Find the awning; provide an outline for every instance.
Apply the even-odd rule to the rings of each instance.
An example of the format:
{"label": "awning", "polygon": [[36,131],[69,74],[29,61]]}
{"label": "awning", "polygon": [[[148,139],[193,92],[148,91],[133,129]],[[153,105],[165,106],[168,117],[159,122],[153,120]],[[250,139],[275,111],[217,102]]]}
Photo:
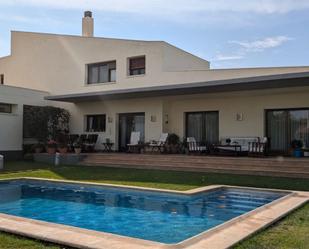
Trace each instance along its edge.
{"label": "awning", "polygon": [[77,102],[120,99],[153,97],[177,95],[186,95],[206,93],[222,92],[237,91],[254,90],[278,88],[309,86],[309,72],[302,73],[297,73],[281,74],[264,76],[240,78],[224,80],[208,81],[203,82],[155,86],[149,87],[136,88],[116,90],[104,91],[59,95],[46,96],[45,99],[48,100],[77,103]]}

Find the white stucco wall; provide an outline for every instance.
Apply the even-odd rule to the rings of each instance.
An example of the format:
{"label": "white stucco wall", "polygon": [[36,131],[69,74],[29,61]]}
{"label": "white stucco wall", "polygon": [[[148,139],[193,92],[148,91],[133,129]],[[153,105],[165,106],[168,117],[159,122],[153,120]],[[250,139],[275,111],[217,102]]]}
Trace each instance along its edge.
{"label": "white stucco wall", "polygon": [[[302,87],[300,88],[295,88],[271,90],[248,91],[240,92],[213,94],[207,94],[192,96],[187,96],[179,98],[170,99],[168,103],[169,123],[168,131],[176,133],[182,137],[185,136],[185,124],[184,120],[186,112],[206,111],[219,111],[219,137],[240,136],[257,136],[261,137],[265,136],[265,109],[304,108],[309,108],[309,87]],[[243,114],[243,121],[237,121],[236,116],[237,112]]]}
{"label": "white stucco wall", "polygon": [[13,112],[8,114],[4,113],[0,113],[0,151],[19,151],[22,149],[23,137],[23,105],[47,105],[48,101],[44,101],[44,97],[49,93],[43,92],[27,89],[17,87],[13,87],[2,85],[0,85],[0,103],[5,103],[13,105]]}
{"label": "white stucco wall", "polygon": [[[145,141],[158,140],[163,129],[162,124],[162,101],[159,99],[149,99],[140,99],[118,100],[113,101],[91,102],[80,103],[75,105],[76,106],[69,109],[72,115],[71,122],[71,126],[70,130],[72,134],[73,133],[82,134],[82,133],[87,134],[85,131],[85,116],[92,114],[106,114],[107,120],[109,116],[113,122],[106,121],[106,132],[94,132],[99,135],[99,137],[96,148],[98,149],[102,148],[101,143],[105,141],[106,138],[108,138],[115,143],[116,149],[118,146],[118,115],[125,113],[145,113]],[[151,122],[151,116],[156,116],[156,122]]]}
{"label": "white stucco wall", "polygon": [[[31,88],[50,92],[52,95],[63,94],[134,88],[152,86],[197,82],[224,79],[238,78],[255,76],[309,71],[309,67],[265,68],[235,69],[209,70],[209,62],[201,59],[164,42],[156,41],[138,41],[61,35],[21,32],[12,32],[12,55],[0,61],[0,73],[4,73],[6,81],[11,85]],[[86,64],[116,60],[116,83],[110,83],[90,85],[85,84],[86,78]],[[127,76],[127,59],[138,55],[146,55],[146,74],[142,76]]]}
{"label": "white stucco wall", "polygon": [[[185,136],[185,112],[210,111],[219,111],[219,137],[238,136],[257,136],[261,137],[265,136],[265,109],[295,108],[300,108],[309,107],[309,87],[266,90],[213,94],[207,94],[156,98],[121,100],[81,103],[77,104],[72,110],[71,132],[80,134],[85,132],[84,116],[88,114],[105,114],[109,117],[112,117],[112,123],[107,123],[106,132],[100,134],[100,139],[98,145],[107,138],[116,143],[116,149],[118,142],[118,113],[124,113],[145,112],[145,141],[158,140],[162,132],[176,133],[181,137]],[[237,121],[236,116],[237,112],[243,114],[243,121]],[[156,122],[151,122],[151,115],[156,116]],[[165,115],[169,116],[165,121]]]}

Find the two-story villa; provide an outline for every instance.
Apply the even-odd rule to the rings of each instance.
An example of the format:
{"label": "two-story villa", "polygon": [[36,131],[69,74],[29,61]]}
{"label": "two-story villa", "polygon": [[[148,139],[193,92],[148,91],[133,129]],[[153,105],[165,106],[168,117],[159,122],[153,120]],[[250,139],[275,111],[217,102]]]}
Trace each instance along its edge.
{"label": "two-story villa", "polygon": [[[42,93],[46,101],[68,109],[71,114],[71,133],[99,133],[101,142],[107,138],[115,143],[115,149],[123,150],[128,142],[131,131],[141,131],[143,141],[158,140],[162,132],[177,133],[180,137],[193,136],[199,141],[216,142],[222,137],[235,136],[248,136],[269,137],[271,150],[278,151],[287,151],[291,139],[302,139],[309,147],[309,67],[285,67],[234,69],[211,69],[209,62],[162,41],[141,41],[93,37],[93,20],[91,12],[84,12],[82,36],[62,35],[13,31],[11,37],[11,54],[0,59],[0,81],[5,86],[0,87],[0,112],[8,111],[7,115],[0,115],[0,121],[15,115],[10,108],[18,104],[18,96],[4,100],[3,91],[4,87],[14,86],[17,96],[19,87],[33,89],[39,94],[35,95],[44,102]],[[10,127],[1,127],[0,133],[4,133]],[[22,147],[15,147],[16,152]],[[6,149],[0,147],[0,151]]]}

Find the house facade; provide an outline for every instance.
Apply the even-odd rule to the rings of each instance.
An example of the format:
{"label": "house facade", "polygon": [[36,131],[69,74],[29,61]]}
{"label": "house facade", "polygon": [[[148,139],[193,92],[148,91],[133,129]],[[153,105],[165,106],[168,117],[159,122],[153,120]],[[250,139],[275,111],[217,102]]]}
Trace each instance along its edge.
{"label": "house facade", "polygon": [[[124,150],[132,131],[141,131],[143,141],[158,140],[162,132],[175,133],[181,137],[194,136],[199,142],[214,143],[226,137],[269,137],[271,150],[283,152],[287,150],[292,139],[301,139],[309,148],[309,67],[285,67],[234,69],[211,69],[209,62],[162,41],[141,41],[103,38],[93,37],[93,20],[90,13],[86,12],[83,21],[83,36],[77,36],[12,31],[11,36],[11,54],[0,59],[0,68],[1,82],[6,86],[29,88],[44,92],[44,96],[37,94],[42,101],[49,101],[48,104],[60,106],[71,112],[71,125],[70,130],[71,134],[94,133],[100,134],[97,149],[107,138],[114,142],[114,150]],[[5,105],[10,100],[2,100],[0,91],[0,102]]]}

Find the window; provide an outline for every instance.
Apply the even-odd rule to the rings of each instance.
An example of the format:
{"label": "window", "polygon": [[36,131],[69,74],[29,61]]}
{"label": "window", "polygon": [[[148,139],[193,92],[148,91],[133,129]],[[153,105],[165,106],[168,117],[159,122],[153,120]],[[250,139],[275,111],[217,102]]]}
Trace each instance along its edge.
{"label": "window", "polygon": [[0,74],[0,84],[3,85],[4,83],[4,74]]}
{"label": "window", "polygon": [[266,134],[270,141],[270,150],[273,152],[277,152],[281,153],[283,152],[287,152],[290,146],[291,140],[301,140],[306,148],[309,146],[309,108],[302,109],[294,109],[272,110],[266,110]]}
{"label": "window", "polygon": [[207,112],[198,112],[186,113],[186,136],[189,137],[193,137],[197,140],[195,141],[206,144],[211,144],[218,143],[219,139],[219,112],[217,111],[211,111]]}
{"label": "window", "polygon": [[141,75],[145,74],[145,56],[143,56],[139,57],[129,58],[129,75]]}
{"label": "window", "polygon": [[89,132],[105,132],[106,128],[106,115],[102,114],[104,115],[87,115],[86,118],[86,131]]}
{"label": "window", "polygon": [[115,82],[116,80],[116,61],[112,61],[112,62],[99,63],[93,64],[89,64],[88,67],[88,76],[87,83],[89,84],[93,84],[111,82]]}
{"label": "window", "polygon": [[0,104],[0,113],[12,113],[12,106],[11,104],[1,103]]}

